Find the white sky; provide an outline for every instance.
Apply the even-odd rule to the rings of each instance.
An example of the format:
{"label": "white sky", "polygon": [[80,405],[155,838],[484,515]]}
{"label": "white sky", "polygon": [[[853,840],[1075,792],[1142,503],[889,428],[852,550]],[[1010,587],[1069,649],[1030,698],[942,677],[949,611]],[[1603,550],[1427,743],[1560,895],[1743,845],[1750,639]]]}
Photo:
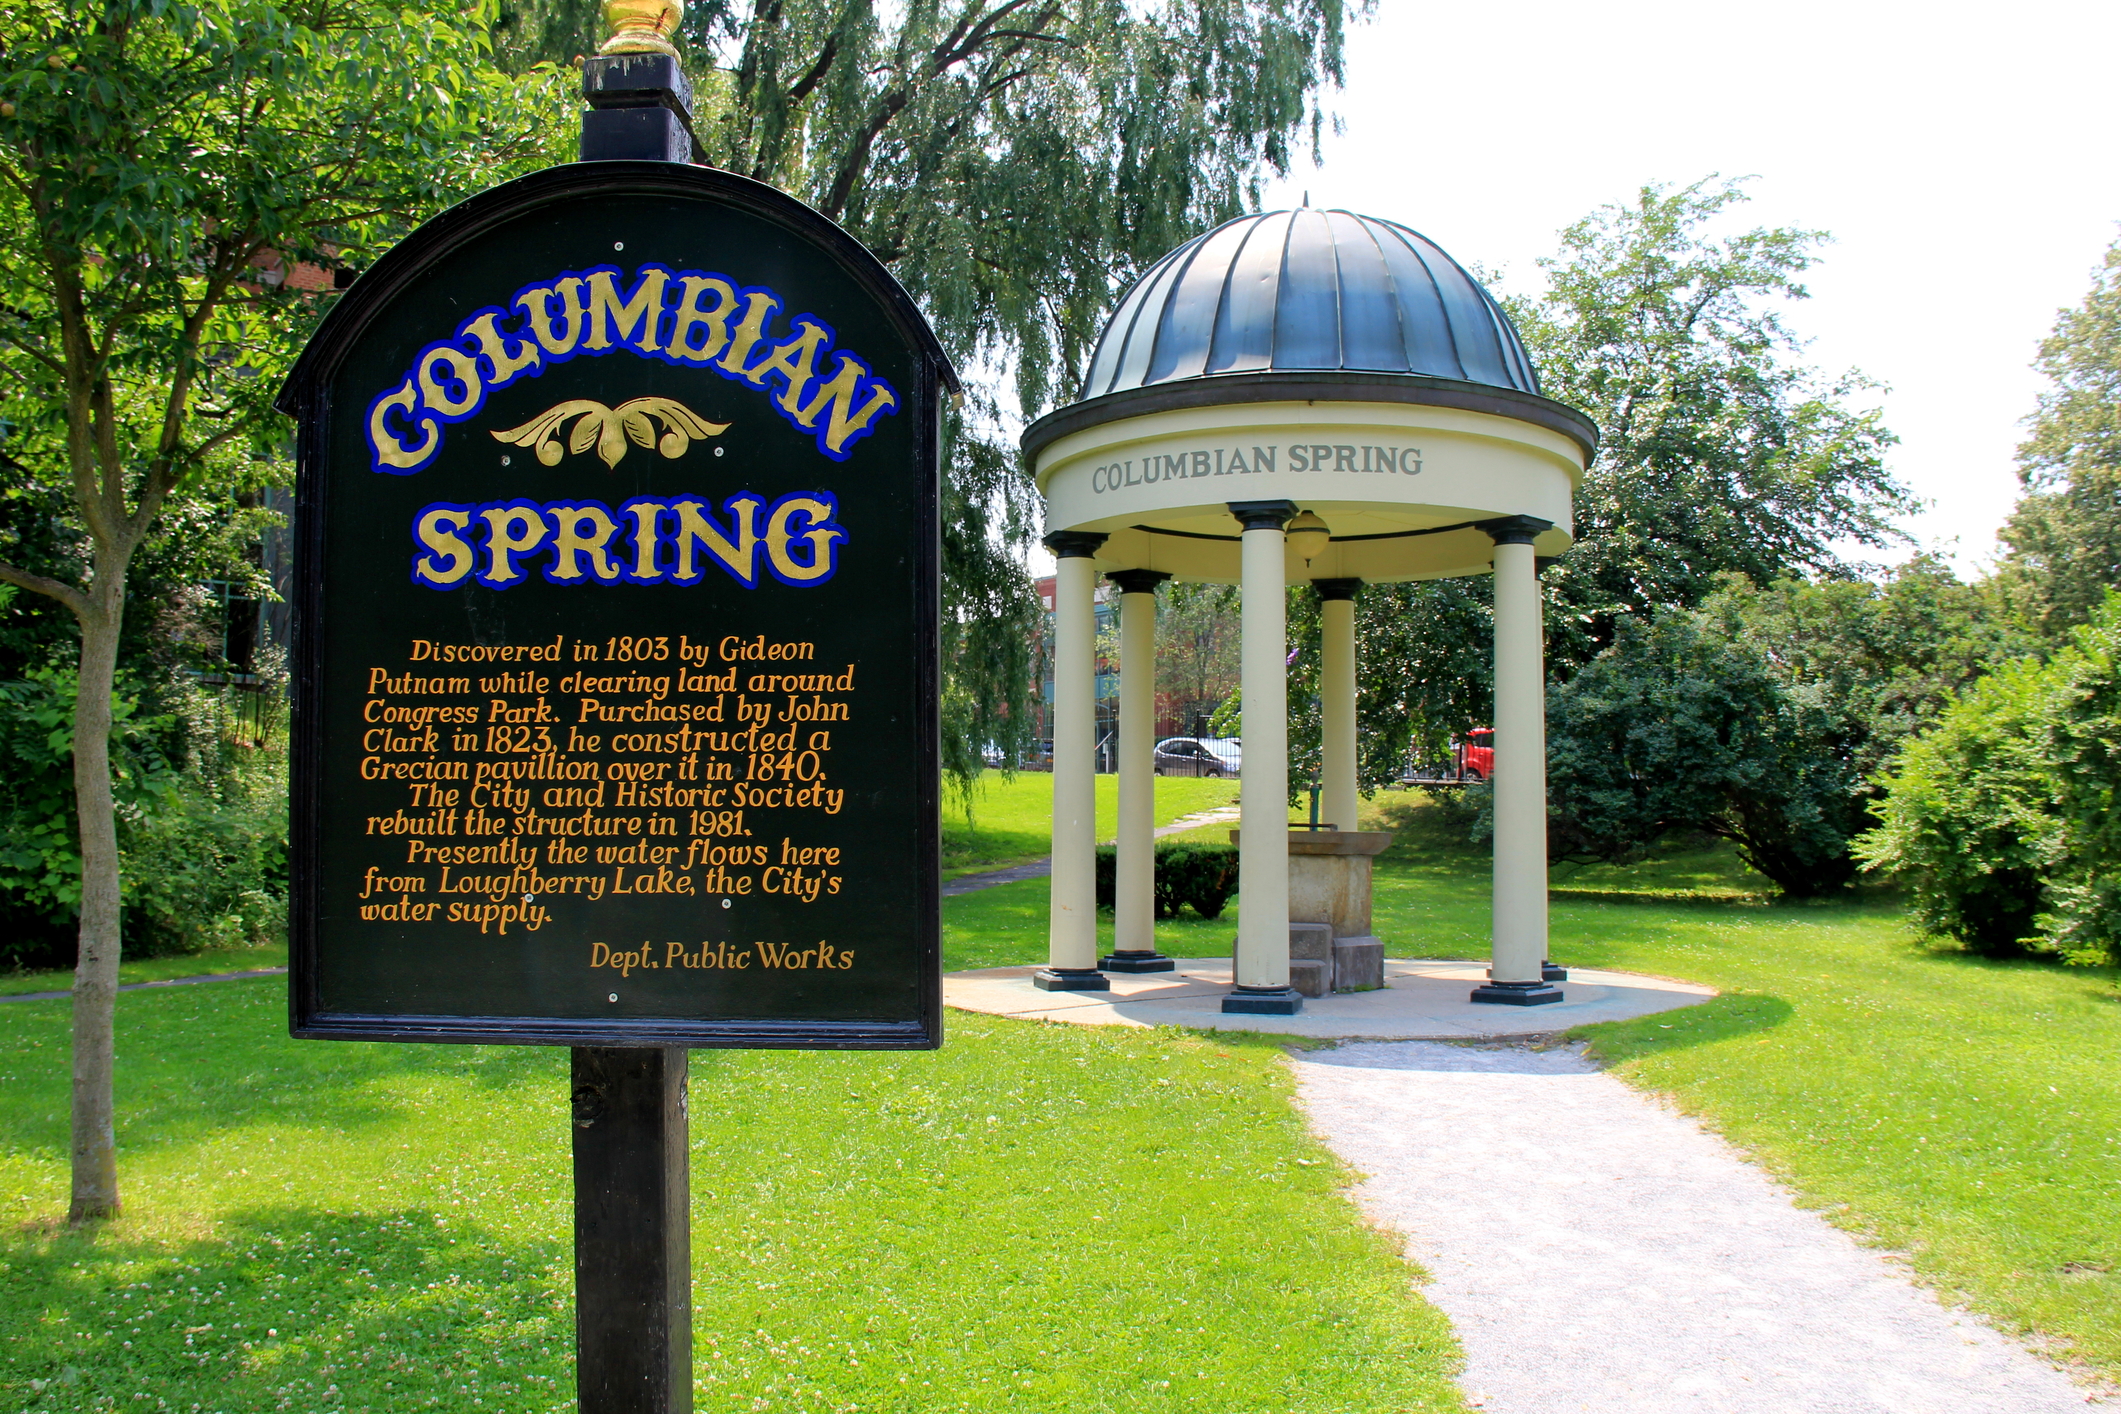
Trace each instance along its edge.
{"label": "white sky", "polygon": [[1834,235],[1807,281],[1813,297],[1784,311],[1820,367],[1858,369],[1886,385],[1885,422],[1902,437],[1892,466],[1933,507],[1906,527],[1974,573],[1995,550],[1993,534],[2016,497],[2013,451],[2042,382],[2028,366],[2059,308],[2080,301],[2121,216],[2115,96],[2121,91],[2121,4],[2036,0],[1989,8],[1804,0],[1772,6],[1617,0],[1599,6],[1535,0],[1504,6],[1380,0],[1377,18],[1351,33],[1348,87],[1334,99],[1346,133],[1327,139],[1322,170],[1304,160],[1268,192],[1265,206],[1339,206],[1412,224],[1462,260],[1502,272],[1504,288],[1531,291],[1559,229],[1598,206],[1630,198],[1643,182],[1685,183],[1710,173],[1757,176],[1730,226],[1795,225]]}

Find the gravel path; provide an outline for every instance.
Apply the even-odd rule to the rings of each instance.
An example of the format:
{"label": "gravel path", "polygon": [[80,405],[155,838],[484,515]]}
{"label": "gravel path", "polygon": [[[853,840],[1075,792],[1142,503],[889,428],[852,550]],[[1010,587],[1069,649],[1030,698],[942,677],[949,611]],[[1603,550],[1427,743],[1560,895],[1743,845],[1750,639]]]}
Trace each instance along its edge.
{"label": "gravel path", "polygon": [[1306,1053],[1295,1060],[1303,1103],[1328,1145],[1368,1178],[1356,1194],[1371,1216],[1410,1236],[1408,1250],[1435,1278],[1424,1292],[1452,1318],[1469,1359],[1462,1386],[1490,1414],[1722,1414],[1871,1414],[2037,1414],[2085,1408],[2088,1391],[1971,1316],[1946,1310],[1884,1257],[1791,1202],[1789,1194],[1719,1139],[1598,1070],[1577,1053],[1386,1041]]}
{"label": "gravel path", "polygon": [[[288,969],[284,967],[276,967],[200,975],[121,985],[115,989],[120,992],[269,976],[285,975]],[[14,994],[0,997],[0,1003],[39,1000],[67,999],[72,996],[71,990]]]}

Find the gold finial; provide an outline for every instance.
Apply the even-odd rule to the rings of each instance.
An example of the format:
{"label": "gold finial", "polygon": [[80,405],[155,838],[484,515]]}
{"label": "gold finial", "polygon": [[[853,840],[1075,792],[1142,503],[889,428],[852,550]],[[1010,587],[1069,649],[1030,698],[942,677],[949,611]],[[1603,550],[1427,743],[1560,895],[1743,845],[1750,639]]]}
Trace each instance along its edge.
{"label": "gold finial", "polygon": [[683,0],[604,0],[602,11],[605,26],[609,36],[598,49],[600,55],[656,53],[679,57],[671,40],[678,30],[684,12]]}

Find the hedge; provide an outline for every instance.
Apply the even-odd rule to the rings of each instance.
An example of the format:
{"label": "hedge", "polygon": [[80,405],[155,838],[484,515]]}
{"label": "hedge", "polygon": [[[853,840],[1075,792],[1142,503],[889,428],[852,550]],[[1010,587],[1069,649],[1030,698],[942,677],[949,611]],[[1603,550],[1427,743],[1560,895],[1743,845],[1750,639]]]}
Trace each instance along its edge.
{"label": "hedge", "polygon": [[[1155,846],[1154,917],[1161,919],[1177,917],[1181,905],[1190,905],[1202,918],[1217,919],[1229,899],[1237,892],[1239,850],[1233,845],[1175,841]],[[1116,846],[1099,846],[1096,859],[1097,899],[1100,909],[1112,909],[1116,895]]]}

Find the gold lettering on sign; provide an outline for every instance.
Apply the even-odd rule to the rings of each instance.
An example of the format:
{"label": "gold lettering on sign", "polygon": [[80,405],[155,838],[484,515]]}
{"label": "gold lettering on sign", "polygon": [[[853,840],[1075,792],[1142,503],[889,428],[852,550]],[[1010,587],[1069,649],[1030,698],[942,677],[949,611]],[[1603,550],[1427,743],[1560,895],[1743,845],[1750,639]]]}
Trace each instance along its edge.
{"label": "gold lettering on sign", "polygon": [[[414,638],[394,661],[370,664],[361,675],[362,778],[395,783],[402,795],[361,821],[367,854],[342,882],[361,922],[392,929],[453,927],[507,940],[609,916],[638,899],[720,901],[765,898],[799,908],[845,895],[861,836],[839,833],[855,813],[835,770],[834,726],[858,719],[865,670],[858,661],[823,661],[814,641],[711,629],[700,637],[620,634],[503,646]],[[855,953],[834,942],[661,939],[593,942],[586,963],[599,971],[759,976],[855,969]]]}

